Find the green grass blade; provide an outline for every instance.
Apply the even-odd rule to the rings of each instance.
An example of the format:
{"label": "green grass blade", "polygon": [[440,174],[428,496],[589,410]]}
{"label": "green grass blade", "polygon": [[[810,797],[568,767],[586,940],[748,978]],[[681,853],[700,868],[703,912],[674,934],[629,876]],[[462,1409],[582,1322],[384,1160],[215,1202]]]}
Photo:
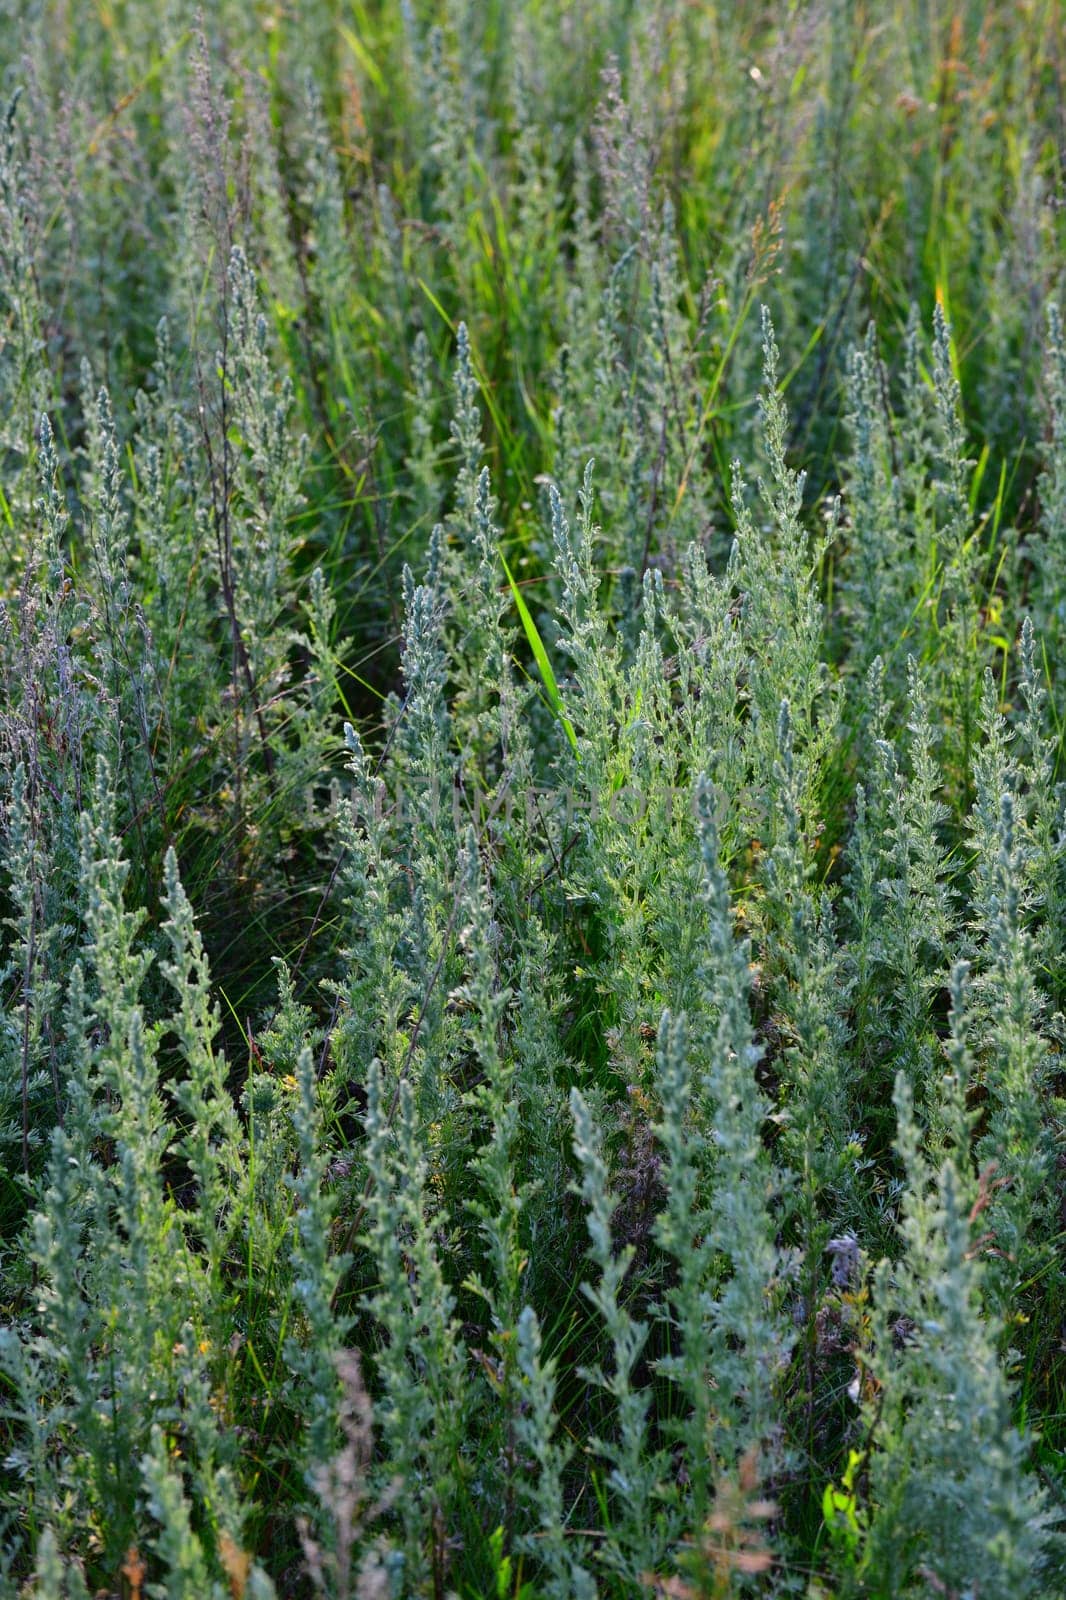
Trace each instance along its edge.
{"label": "green grass blade", "polygon": [[575,756],[580,760],[577,737],[572,724],[565,711],[548,653],[519,587],[501,550],[500,558],[528,642],[541,676],[549,703],[564,729]]}

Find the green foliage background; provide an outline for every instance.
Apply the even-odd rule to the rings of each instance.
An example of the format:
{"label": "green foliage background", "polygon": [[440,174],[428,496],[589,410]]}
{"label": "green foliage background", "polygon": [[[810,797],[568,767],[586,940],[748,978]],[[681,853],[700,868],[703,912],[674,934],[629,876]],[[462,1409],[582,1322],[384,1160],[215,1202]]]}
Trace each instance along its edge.
{"label": "green foliage background", "polygon": [[1062,654],[1066,635],[1066,341],[1058,308],[1066,259],[1066,21],[1058,1],[727,4],[708,0],[287,1],[0,0],[0,1516],[0,1592],[13,1595],[418,1597],[1041,1596],[1064,1594],[1063,1010],[1066,1005]]}

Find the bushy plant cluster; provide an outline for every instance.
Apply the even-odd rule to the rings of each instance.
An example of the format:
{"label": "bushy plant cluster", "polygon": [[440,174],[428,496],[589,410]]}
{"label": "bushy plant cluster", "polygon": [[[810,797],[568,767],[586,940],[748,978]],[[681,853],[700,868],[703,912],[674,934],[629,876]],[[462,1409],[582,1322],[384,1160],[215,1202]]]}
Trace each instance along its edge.
{"label": "bushy plant cluster", "polygon": [[1062,20],[1057,0],[693,5],[687,0],[163,0],[0,0],[0,1594],[25,1597],[625,1600],[629,1597],[1016,1600],[1066,1594],[1066,1129],[1066,672],[1066,379]]}

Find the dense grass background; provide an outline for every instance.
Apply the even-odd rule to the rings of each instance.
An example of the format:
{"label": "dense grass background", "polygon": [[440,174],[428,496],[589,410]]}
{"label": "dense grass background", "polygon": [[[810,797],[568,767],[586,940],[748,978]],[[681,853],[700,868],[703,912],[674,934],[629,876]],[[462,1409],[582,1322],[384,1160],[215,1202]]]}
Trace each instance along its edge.
{"label": "dense grass background", "polygon": [[1066,635],[1066,344],[1057,307],[1066,259],[1066,21],[1056,0],[977,5],[555,0],[184,5],[0,2],[0,750],[3,1027],[0,1031],[0,1411],[3,1593],[45,1595],[622,1596],[1030,1596],[1064,1594],[1064,1082],[1063,642]]}

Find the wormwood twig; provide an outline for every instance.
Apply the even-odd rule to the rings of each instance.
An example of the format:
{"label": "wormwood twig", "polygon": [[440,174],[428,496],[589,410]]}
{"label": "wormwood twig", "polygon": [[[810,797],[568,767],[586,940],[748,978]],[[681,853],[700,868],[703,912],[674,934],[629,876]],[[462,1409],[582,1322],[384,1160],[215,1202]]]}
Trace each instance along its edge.
{"label": "wormwood twig", "polygon": [[[399,1103],[401,1088],[413,1058],[422,1026],[448,955],[449,943],[459,911],[464,902],[462,893],[457,890],[453,896],[453,901],[443,933],[440,953],[426,988],[382,1124],[383,1129],[391,1128]],[[373,1180],[369,1175],[362,1199],[351,1224],[345,1235],[340,1254],[345,1255],[351,1251],[359,1237],[366,1214],[367,1204]],[[476,836],[477,849],[480,849],[488,830],[510,791],[510,773],[501,780],[495,799]],[[332,1308],[336,1308],[342,1284],[338,1283],[331,1301]]]}

